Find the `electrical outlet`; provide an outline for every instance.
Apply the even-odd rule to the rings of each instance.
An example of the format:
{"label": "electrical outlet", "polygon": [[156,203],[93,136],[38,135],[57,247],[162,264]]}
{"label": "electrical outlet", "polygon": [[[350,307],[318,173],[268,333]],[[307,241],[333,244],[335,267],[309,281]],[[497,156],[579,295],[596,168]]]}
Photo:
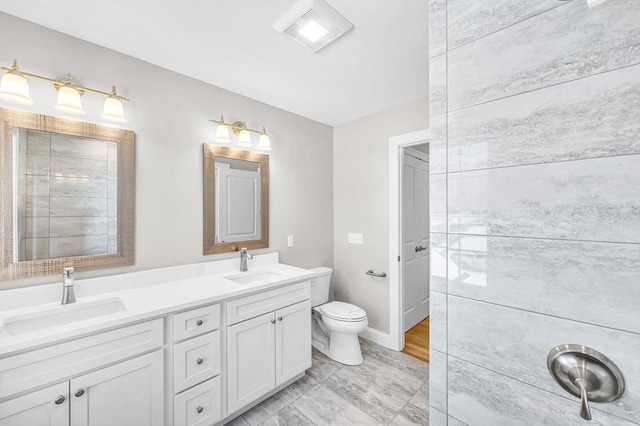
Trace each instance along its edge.
{"label": "electrical outlet", "polygon": [[348,233],[348,243],[353,244],[363,244],[363,234],[359,233]]}
{"label": "electrical outlet", "polygon": [[294,236],[292,235],[288,235],[287,238],[287,247],[294,247]]}

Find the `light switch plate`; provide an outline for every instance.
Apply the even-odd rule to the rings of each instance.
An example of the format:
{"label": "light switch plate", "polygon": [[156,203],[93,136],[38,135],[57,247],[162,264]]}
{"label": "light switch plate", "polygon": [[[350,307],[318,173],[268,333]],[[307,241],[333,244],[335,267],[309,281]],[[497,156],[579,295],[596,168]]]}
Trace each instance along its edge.
{"label": "light switch plate", "polygon": [[292,248],[290,247],[294,247],[294,236],[292,235],[288,235],[287,238],[287,247]]}
{"label": "light switch plate", "polygon": [[353,244],[363,244],[363,234],[359,233],[348,233],[348,243]]}

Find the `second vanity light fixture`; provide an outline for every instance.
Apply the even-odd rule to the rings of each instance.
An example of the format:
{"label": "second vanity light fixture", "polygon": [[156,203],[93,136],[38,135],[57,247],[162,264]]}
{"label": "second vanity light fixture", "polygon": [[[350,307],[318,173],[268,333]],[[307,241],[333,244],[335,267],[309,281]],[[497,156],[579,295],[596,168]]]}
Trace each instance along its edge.
{"label": "second vanity light fixture", "polygon": [[237,121],[233,123],[228,123],[224,121],[224,117],[223,116],[218,120],[210,119],[211,122],[217,123],[217,125],[215,141],[221,143],[230,143],[231,141],[229,130],[230,127],[232,131],[238,138],[237,145],[241,147],[253,147],[250,132],[261,135],[260,136],[257,148],[263,150],[271,150],[270,139],[266,132],[265,127],[263,127],[261,131],[248,128],[244,122]]}
{"label": "second vanity light fixture", "polygon": [[20,104],[29,105],[34,103],[30,96],[27,78],[31,78],[53,84],[58,92],[57,101],[53,108],[72,114],[85,114],[80,97],[83,93],[88,92],[101,95],[106,97],[102,114],[99,116],[105,120],[121,123],[126,122],[123,109],[123,101],[128,101],[127,98],[117,94],[115,86],[113,86],[111,92],[105,92],[81,86],[74,83],[72,77],[68,74],[65,81],[61,81],[21,71],[15,58],[10,68],[0,67],[0,69],[5,73],[0,81],[0,99]]}

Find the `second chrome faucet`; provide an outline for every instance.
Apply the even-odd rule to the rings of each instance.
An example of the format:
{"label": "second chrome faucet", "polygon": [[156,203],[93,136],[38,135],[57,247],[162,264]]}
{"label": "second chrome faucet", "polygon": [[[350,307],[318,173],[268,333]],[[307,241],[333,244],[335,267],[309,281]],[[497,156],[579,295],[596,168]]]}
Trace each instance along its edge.
{"label": "second chrome faucet", "polygon": [[76,302],[74,291],[74,276],[73,278],[74,268],[72,267],[67,267],[63,269],[63,294],[61,304],[64,305]]}
{"label": "second chrome faucet", "polygon": [[244,272],[248,271],[247,260],[247,259],[251,260],[254,257],[248,253],[247,248],[241,248],[240,253],[240,272]]}

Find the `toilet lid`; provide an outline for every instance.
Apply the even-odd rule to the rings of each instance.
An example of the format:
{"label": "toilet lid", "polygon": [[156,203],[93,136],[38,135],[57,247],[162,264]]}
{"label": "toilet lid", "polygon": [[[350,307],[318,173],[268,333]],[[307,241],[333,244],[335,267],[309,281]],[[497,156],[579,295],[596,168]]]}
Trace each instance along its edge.
{"label": "toilet lid", "polygon": [[366,312],[362,309],[354,305],[347,303],[334,301],[320,306],[319,309],[323,315],[325,315],[330,318],[343,321],[359,321],[366,318]]}

